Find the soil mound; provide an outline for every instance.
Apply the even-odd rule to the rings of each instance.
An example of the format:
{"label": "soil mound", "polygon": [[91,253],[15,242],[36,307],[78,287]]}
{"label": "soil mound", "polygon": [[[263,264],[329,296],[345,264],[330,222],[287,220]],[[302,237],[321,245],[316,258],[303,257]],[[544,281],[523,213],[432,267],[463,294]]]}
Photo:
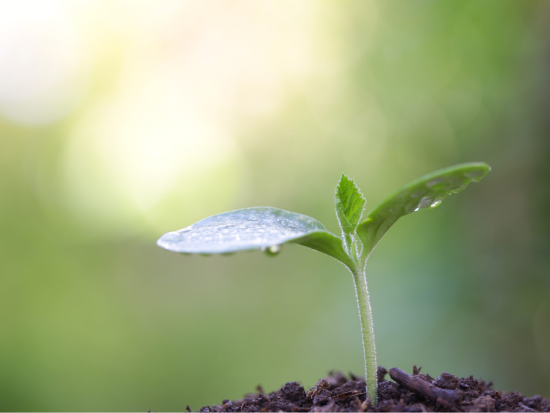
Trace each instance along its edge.
{"label": "soil mound", "polygon": [[349,378],[340,373],[330,373],[328,377],[322,379],[308,392],[298,382],[289,382],[277,391],[265,395],[260,385],[256,393],[235,401],[223,400],[221,405],[201,407],[200,412],[375,412],[434,412],[446,411],[469,412],[498,412],[502,411],[515,412],[550,412],[550,400],[537,395],[528,398],[517,392],[500,392],[492,389],[492,383],[470,377],[461,379],[444,371],[436,380],[428,374],[420,374],[420,368],[414,367],[412,376],[397,368],[390,369],[389,374],[394,381],[386,380],[387,370],[380,366],[378,370],[378,403],[374,407],[365,394],[365,382],[363,378],[350,374]]}

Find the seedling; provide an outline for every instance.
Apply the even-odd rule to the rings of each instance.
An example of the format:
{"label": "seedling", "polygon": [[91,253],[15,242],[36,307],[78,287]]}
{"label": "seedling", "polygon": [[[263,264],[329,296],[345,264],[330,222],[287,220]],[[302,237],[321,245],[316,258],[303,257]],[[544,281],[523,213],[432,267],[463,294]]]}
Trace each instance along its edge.
{"label": "seedling", "polygon": [[423,208],[436,208],[446,196],[462,191],[471,182],[479,182],[491,169],[485,163],[465,163],[437,171],[422,177],[401,188],[378,206],[361,222],[361,218],[366,201],[355,182],[343,174],[336,188],[335,195],[336,214],[342,233],[341,238],[327,231],[319,221],[307,216],[270,207],[254,207],[224,213],[209,217],[181,230],[167,233],[156,242],[159,246],[171,251],[187,254],[229,254],[239,251],[260,249],[269,255],[278,255],[284,243],[293,243],[305,246],[331,256],[345,265],[353,275],[362,332],[367,390],[373,404],[376,404],[377,384],[377,367],[372,314],[365,272],[367,259],[379,241],[392,225],[401,217]]}

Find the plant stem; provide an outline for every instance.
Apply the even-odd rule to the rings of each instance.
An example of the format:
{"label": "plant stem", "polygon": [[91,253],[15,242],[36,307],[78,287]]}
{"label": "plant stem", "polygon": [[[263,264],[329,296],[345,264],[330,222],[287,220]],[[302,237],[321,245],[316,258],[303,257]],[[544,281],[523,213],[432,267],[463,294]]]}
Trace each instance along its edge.
{"label": "plant stem", "polygon": [[365,365],[365,378],[367,386],[367,394],[370,396],[372,405],[376,405],[377,397],[377,368],[375,344],[371,305],[367,285],[365,270],[365,264],[363,261],[363,265],[359,265],[352,270],[354,281],[357,300],[362,333]]}

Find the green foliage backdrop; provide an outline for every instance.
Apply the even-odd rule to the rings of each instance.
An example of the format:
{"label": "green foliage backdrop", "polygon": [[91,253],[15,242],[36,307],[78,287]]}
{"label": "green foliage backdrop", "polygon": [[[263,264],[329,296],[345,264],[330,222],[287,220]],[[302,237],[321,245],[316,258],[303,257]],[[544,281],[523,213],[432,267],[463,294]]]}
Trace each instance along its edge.
{"label": "green foliage backdrop", "polygon": [[420,211],[399,221],[377,248],[367,267],[380,365],[410,370],[415,363],[434,377],[443,371],[493,380],[496,388],[550,396],[550,304],[549,137],[550,3],[544,0],[454,1],[374,1],[228,2],[101,3],[39,2],[40,8],[0,5],[0,184],[0,410],[180,411],[243,396],[261,383],[268,392],[291,380],[311,386],[331,369],[361,374],[363,367],[360,331],[351,276],[337,261],[316,252],[288,244],[274,260],[258,252],[206,258],[169,253],[154,245],[158,236],[219,212],[255,206],[271,206],[316,217],[332,232],[338,233],[333,201],[334,188],[342,172],[354,178],[367,200],[367,212],[396,188],[428,172],[462,162],[485,161],[494,169],[485,179],[432,211]]}

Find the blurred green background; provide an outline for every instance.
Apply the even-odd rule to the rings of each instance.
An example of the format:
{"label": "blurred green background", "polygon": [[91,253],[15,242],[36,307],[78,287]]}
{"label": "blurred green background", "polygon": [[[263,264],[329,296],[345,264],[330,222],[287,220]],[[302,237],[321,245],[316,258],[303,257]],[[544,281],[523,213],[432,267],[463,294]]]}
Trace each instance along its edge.
{"label": "blurred green background", "polygon": [[424,210],[400,220],[372,254],[367,273],[373,308],[379,364],[411,370],[414,363],[435,377],[443,371],[493,380],[497,389],[550,396],[550,191],[550,1],[426,1],[386,0],[374,1],[97,1],[0,2],[0,410],[69,410],[180,411],[243,396],[261,383],[268,392],[291,380],[312,386],[331,369],[364,374],[361,338],[351,275],[336,260],[292,244],[273,260],[258,252],[207,258],[169,253],[154,245],[159,236],[213,214],[251,206],[272,206],[313,216],[338,233],[332,194],[342,171],[354,178],[367,198],[367,212],[402,184],[434,170],[467,161],[485,161],[494,168],[486,178],[432,211]]}

